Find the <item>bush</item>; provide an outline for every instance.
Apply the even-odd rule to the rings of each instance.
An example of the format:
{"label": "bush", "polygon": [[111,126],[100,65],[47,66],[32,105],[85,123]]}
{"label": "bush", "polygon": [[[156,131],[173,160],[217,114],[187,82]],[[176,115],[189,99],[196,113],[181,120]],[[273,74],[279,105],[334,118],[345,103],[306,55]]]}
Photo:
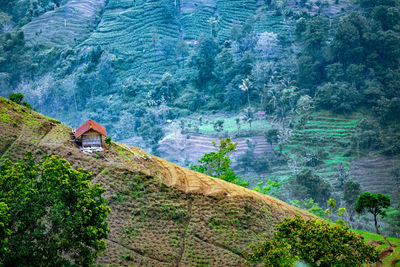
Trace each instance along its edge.
{"label": "bush", "polygon": [[112,145],[112,138],[111,137],[107,137],[106,139],[105,137],[105,143],[109,145]]}
{"label": "bush", "polygon": [[329,183],[325,181],[319,176],[315,174],[309,169],[304,169],[299,173],[295,175],[294,179],[297,185],[294,192],[298,199],[312,198],[320,205],[324,205],[329,198],[331,194],[332,189]]}
{"label": "bush", "polygon": [[267,266],[293,266],[297,260],[302,260],[306,263],[312,266],[360,266],[364,264],[373,263],[379,260],[378,253],[373,247],[365,244],[363,238],[355,233],[350,231],[348,227],[343,227],[338,224],[331,225],[326,222],[317,219],[305,220],[298,216],[291,218],[286,218],[276,226],[276,231],[273,235],[273,239],[267,239],[258,244],[250,246],[251,252],[246,254],[246,259],[250,262],[262,262]]}
{"label": "bush", "polygon": [[9,266],[70,266],[75,264],[79,266],[91,266],[99,252],[105,249],[106,245],[104,240],[109,230],[106,219],[110,210],[106,205],[107,201],[101,195],[106,191],[97,185],[91,185],[91,175],[82,169],[74,170],[66,160],[56,156],[51,156],[44,161],[36,163],[31,153],[28,153],[21,162],[13,164],[7,158],[0,167],[0,240],[0,265]]}

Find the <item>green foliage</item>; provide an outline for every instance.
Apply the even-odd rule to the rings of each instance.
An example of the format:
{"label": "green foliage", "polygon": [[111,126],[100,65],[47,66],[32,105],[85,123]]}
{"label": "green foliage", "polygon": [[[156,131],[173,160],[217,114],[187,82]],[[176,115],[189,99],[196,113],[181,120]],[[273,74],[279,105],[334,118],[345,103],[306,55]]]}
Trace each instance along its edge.
{"label": "green foliage", "polygon": [[398,237],[400,237],[400,204],[396,207],[398,208],[393,208],[389,207],[386,212],[386,216],[384,219],[387,224],[388,222],[388,226],[386,230],[387,231],[392,235]]}
{"label": "green foliage", "polygon": [[219,133],[223,131],[224,127],[224,120],[220,120],[216,121],[213,125],[215,131]]}
{"label": "green foliage", "polygon": [[357,199],[361,192],[361,188],[360,184],[356,181],[352,180],[348,180],[344,183],[343,192],[343,199],[347,205],[349,207],[353,207],[357,200]]}
{"label": "green foliage", "polygon": [[234,173],[233,169],[230,167],[231,163],[230,157],[229,157],[232,152],[236,151],[236,147],[237,143],[233,143],[230,138],[220,138],[220,142],[218,145],[213,140],[213,146],[219,150],[216,152],[205,153],[203,157],[198,161],[202,165],[197,165],[191,166],[191,169],[199,172],[204,173],[210,176],[216,177],[229,182],[237,184],[241,186],[247,187],[248,183]]}
{"label": "green foliage", "polygon": [[281,183],[277,182],[271,180],[267,180],[269,181],[263,187],[264,182],[261,182],[257,183],[257,187],[254,187],[253,190],[264,194],[267,195],[269,195],[271,191],[274,191],[274,189],[276,190],[280,188],[280,184]]}
{"label": "green foliage", "polygon": [[334,211],[339,220],[336,221],[337,224],[346,225],[347,225],[346,221],[344,220],[344,216],[347,215],[347,211],[346,208],[340,207],[339,206],[336,210],[336,204],[337,206],[336,200],[331,198],[327,202],[328,209],[325,210],[325,213],[328,214],[328,215],[333,213]]}
{"label": "green foliage", "polygon": [[361,213],[366,212],[366,211],[371,213],[374,215],[379,215],[384,218],[385,213],[384,209],[388,208],[390,205],[390,197],[381,193],[373,194],[369,192],[366,192],[359,195],[355,208],[357,212]]}
{"label": "green foliage", "polygon": [[5,266],[16,265],[26,266],[31,265],[50,265],[54,266],[74,264],[81,265],[91,265],[99,252],[105,249],[106,245],[104,240],[109,232],[106,219],[110,209],[106,206],[107,202],[101,195],[105,190],[96,185],[91,185],[91,174],[81,169],[76,170],[65,160],[57,156],[52,156],[37,163],[30,152],[25,157],[21,162],[13,164],[10,160],[6,159],[0,167],[0,185],[1,223],[5,225],[6,233],[10,237],[1,243],[2,262]]}
{"label": "green foliage", "polygon": [[365,244],[362,237],[350,231],[348,227],[343,227],[337,224],[333,225],[316,219],[305,220],[297,216],[291,219],[287,218],[278,224],[271,240],[267,240],[255,245],[251,245],[251,252],[246,254],[246,257],[249,262],[262,262],[266,266],[294,266],[295,260],[300,259],[313,266],[330,266],[334,263],[340,266],[360,266],[364,264],[373,263],[379,260],[377,251],[371,246]]}
{"label": "green foliage", "polygon": [[21,104],[22,101],[25,96],[21,93],[14,93],[10,95],[9,98],[12,101],[18,104]]}
{"label": "green foliage", "polygon": [[12,232],[10,228],[9,229],[10,221],[10,212],[8,207],[6,203],[2,202],[0,202],[0,265],[3,263],[6,257],[10,252],[9,247],[9,239]]}
{"label": "green foliage", "polygon": [[326,213],[323,210],[313,199],[309,198],[310,199],[306,199],[301,202],[297,200],[293,200],[291,204],[301,209],[307,210],[308,212],[312,213],[317,216],[321,218],[325,218],[326,217]]}
{"label": "green foliage", "polygon": [[332,190],[330,184],[325,181],[319,176],[315,174],[309,169],[305,169],[298,173],[294,176],[294,180],[298,186],[295,189],[295,195],[299,198],[305,199],[306,198],[311,198],[321,205],[324,205],[329,198]]}
{"label": "green foliage", "polygon": [[400,114],[396,103],[399,96],[398,92],[393,92],[394,78],[398,80],[399,65],[398,65],[400,38],[399,18],[400,12],[393,1],[377,1],[361,0],[361,6],[365,8],[357,12],[353,12],[341,18],[337,23],[329,24],[322,16],[304,17],[297,20],[296,31],[298,40],[304,42],[304,48],[298,59],[300,70],[298,77],[299,86],[316,98],[317,107],[324,108],[343,113],[351,112],[362,106],[367,107],[375,111],[383,122],[387,119],[393,119]]}
{"label": "green foliage", "polygon": [[35,110],[37,109],[32,108],[32,107],[29,103],[25,102],[22,102],[22,100],[23,100],[25,96],[21,93],[13,93],[9,95],[9,99],[14,102],[18,104],[22,105],[28,108],[28,109]]}
{"label": "green foliage", "polygon": [[275,128],[272,128],[270,129],[266,132],[265,137],[268,143],[272,145],[273,144],[278,142],[278,140],[279,130]]}
{"label": "green foliage", "polygon": [[390,197],[386,195],[379,193],[375,194],[368,192],[366,192],[359,195],[355,208],[356,212],[361,213],[367,212],[371,213],[374,217],[374,221],[377,234],[380,234],[378,227],[377,220],[377,216],[381,216],[383,219],[386,215],[386,211],[384,210],[390,206]]}
{"label": "green foliage", "polygon": [[109,145],[112,145],[112,138],[111,137],[107,137],[106,139],[105,137],[105,143]]}

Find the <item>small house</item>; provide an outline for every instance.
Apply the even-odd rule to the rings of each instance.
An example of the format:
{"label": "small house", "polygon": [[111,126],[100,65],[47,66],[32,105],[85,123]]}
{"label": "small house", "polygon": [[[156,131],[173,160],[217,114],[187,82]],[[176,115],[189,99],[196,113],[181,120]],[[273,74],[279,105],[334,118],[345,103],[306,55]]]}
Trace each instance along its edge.
{"label": "small house", "polygon": [[74,133],[75,137],[75,141],[81,146],[81,150],[88,151],[102,151],[104,146],[104,140],[107,136],[106,129],[102,126],[96,122],[92,120],[88,120],[76,129]]}

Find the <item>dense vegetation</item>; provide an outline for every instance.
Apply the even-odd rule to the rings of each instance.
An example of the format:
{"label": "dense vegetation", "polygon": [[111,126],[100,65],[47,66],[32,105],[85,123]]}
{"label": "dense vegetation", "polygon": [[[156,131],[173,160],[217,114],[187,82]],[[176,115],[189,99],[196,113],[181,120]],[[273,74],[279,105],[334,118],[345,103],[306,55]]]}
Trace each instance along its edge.
{"label": "dense vegetation", "polygon": [[111,210],[106,206],[107,202],[102,196],[105,190],[96,185],[91,185],[91,175],[82,169],[76,170],[65,160],[57,156],[48,157],[43,161],[36,163],[32,153],[27,153],[24,159],[16,164],[7,159],[0,165],[0,266],[66,266],[72,264],[84,266],[92,265],[97,255],[106,248],[105,239],[109,230],[106,220],[107,215]]}
{"label": "dense vegetation", "polygon": [[272,239],[268,239],[258,244],[251,246],[251,252],[246,255],[247,259],[251,262],[260,262],[267,266],[294,266],[297,260],[301,260],[312,266],[330,266],[334,265],[347,266],[360,266],[366,263],[374,263],[379,259],[377,251],[371,246],[365,244],[362,237],[352,232],[346,227],[339,225],[329,225],[328,223],[315,219],[305,220],[297,216],[291,220],[287,218],[277,225]]}
{"label": "dense vegetation", "polygon": [[[350,176],[350,162],[357,158],[372,155],[400,155],[400,99],[399,91],[400,25],[399,5],[397,0],[321,1],[211,1],[189,4],[182,1],[142,1],[128,2],[117,0],[101,1],[91,1],[96,10],[91,15],[85,32],[75,32],[78,12],[71,12],[70,1],[43,1],[12,0],[0,2],[0,95],[7,96],[13,92],[22,92],[33,107],[74,127],[90,118],[102,123],[115,140],[135,137],[135,144],[145,147],[155,154],[159,154],[160,141],[170,133],[186,135],[204,133],[219,137],[263,135],[271,147],[271,152],[260,157],[255,154],[256,143],[248,142],[246,152],[239,157],[235,166],[228,166],[230,181],[238,180],[238,176],[249,178],[252,187],[261,179],[282,184],[276,195],[286,201],[297,200],[302,204],[325,208],[327,199],[334,197],[342,206],[346,206],[351,226],[362,227],[367,224],[355,218],[355,197],[361,193],[361,184]],[[389,231],[397,224],[399,211],[397,205],[388,213]],[[67,42],[56,34],[61,29],[75,34]],[[391,179],[396,180],[394,188],[398,188],[399,172],[395,167]],[[37,18],[43,19],[43,23],[36,23]],[[54,27],[54,32],[45,27]]]}

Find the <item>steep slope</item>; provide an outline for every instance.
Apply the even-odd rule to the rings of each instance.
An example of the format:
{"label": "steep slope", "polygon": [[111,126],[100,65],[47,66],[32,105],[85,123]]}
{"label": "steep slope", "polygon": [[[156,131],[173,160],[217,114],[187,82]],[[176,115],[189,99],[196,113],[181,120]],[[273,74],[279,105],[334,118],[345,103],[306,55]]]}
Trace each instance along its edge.
{"label": "steep slope", "polygon": [[87,36],[96,25],[103,9],[105,4],[105,0],[88,0],[82,1],[72,0],[74,1],[69,1],[64,5],[51,11],[49,11],[40,16],[35,18],[29,23],[23,27],[25,37],[29,44],[33,45],[37,44],[55,46],[73,46]]}
{"label": "steep slope", "polygon": [[108,220],[111,231],[107,240],[108,247],[106,251],[98,260],[98,264],[170,266],[185,265],[238,266],[244,263],[242,252],[247,249],[248,245],[259,240],[262,233],[270,235],[274,225],[284,217],[299,214],[305,217],[313,216],[274,198],[216,179],[183,168],[156,157],[149,155],[140,149],[116,143],[107,146],[104,152],[88,155],[83,154],[75,144],[69,141],[71,129],[57,121],[0,98],[0,153],[3,159],[7,157],[15,160],[22,157],[28,149],[38,157],[44,154],[58,154],[67,159],[75,168],[85,168],[93,173],[93,182],[101,184],[107,191],[105,197],[109,200],[112,211]]}

